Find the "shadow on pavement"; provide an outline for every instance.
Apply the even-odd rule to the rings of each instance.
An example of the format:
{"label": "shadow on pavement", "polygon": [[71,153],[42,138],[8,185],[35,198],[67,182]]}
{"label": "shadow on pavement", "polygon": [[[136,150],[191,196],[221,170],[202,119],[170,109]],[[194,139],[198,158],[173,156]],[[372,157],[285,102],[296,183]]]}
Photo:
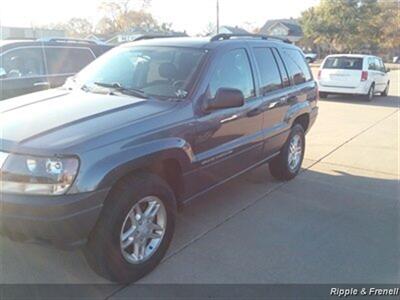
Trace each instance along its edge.
{"label": "shadow on pavement", "polygon": [[[156,270],[141,281],[145,283],[340,283],[384,283],[398,280],[399,259],[399,225],[398,180],[361,176],[327,168],[322,171],[307,170],[294,180],[286,183],[277,182],[271,178],[266,166],[262,166],[239,177],[207,194],[179,212],[175,237],[169,256]],[[78,251],[70,253],[33,245],[3,241],[1,254],[2,268],[1,283],[101,283],[105,282],[91,272]]]}
{"label": "shadow on pavement", "polygon": [[390,95],[385,97],[383,96],[376,95],[373,100],[369,102],[369,101],[364,100],[362,96],[350,95],[330,95],[326,98],[321,98],[320,101],[329,102],[347,103],[356,104],[366,105],[371,106],[394,107],[400,108],[400,97],[398,96],[390,96]]}

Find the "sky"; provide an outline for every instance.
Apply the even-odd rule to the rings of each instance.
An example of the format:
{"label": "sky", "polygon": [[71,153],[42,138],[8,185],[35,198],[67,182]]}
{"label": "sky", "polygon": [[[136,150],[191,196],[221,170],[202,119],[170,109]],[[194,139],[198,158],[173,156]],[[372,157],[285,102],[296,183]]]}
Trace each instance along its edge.
{"label": "sky", "polygon": [[[0,26],[28,27],[33,26],[38,27],[45,24],[62,22],[74,17],[83,17],[95,24],[101,16],[97,9],[102,0],[1,0],[0,15]],[[261,27],[268,19],[298,17],[302,11],[318,3],[318,0],[220,0],[220,25],[234,25],[256,27]],[[216,17],[216,0],[152,0],[151,5],[147,10],[153,14],[160,22],[172,23],[173,29],[181,31],[185,30],[190,34],[202,33],[210,22],[215,22]]]}

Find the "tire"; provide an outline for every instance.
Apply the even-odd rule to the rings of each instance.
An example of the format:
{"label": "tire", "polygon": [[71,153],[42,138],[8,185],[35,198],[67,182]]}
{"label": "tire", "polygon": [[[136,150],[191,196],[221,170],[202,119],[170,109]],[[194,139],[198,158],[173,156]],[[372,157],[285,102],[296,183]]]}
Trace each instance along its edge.
{"label": "tire", "polygon": [[[305,147],[305,133],[303,127],[299,124],[295,124],[292,128],[288,138],[279,155],[272,160],[269,165],[270,172],[273,177],[279,180],[290,180],[297,176],[301,168],[302,162],[304,157]],[[301,152],[299,155],[299,159],[297,164],[293,167],[290,166],[289,161],[290,149],[291,143],[295,137],[298,137],[301,144]]]}
{"label": "tire", "polygon": [[370,102],[373,100],[375,93],[375,86],[376,85],[372,84],[368,92],[364,97],[364,100]]}
{"label": "tire", "polygon": [[319,92],[319,97],[322,98],[327,98],[328,97],[328,93],[324,92]]}
{"label": "tire", "polygon": [[[156,267],[165,255],[173,236],[174,230],[176,205],[174,194],[168,185],[158,176],[148,173],[139,173],[123,179],[114,187],[107,198],[99,219],[84,250],[85,256],[90,267],[99,275],[111,281],[121,283],[131,283],[146,275]],[[140,228],[138,224],[142,226],[149,226],[146,217],[147,210],[145,205],[141,218],[137,220],[138,214],[132,209],[148,204],[147,209],[152,204],[159,206],[153,222],[159,222],[162,218],[164,229],[158,234],[157,229],[153,228],[148,232],[144,233],[138,229],[135,229],[135,238],[130,233],[125,241],[132,244],[126,249],[136,249],[138,242],[133,242],[140,240],[143,251],[143,255],[137,255],[144,260],[134,262],[134,257],[129,255],[122,247],[122,237],[125,232],[123,226],[127,226],[128,231],[133,229],[135,223]],[[147,238],[143,235],[151,233],[162,237],[155,239]],[[152,254],[144,259],[146,251]],[[152,202],[148,199],[157,200]],[[132,260],[128,262],[128,257]],[[126,225],[131,222],[130,226]]]}
{"label": "tire", "polygon": [[390,83],[391,82],[388,82],[384,91],[382,93],[381,91],[381,96],[385,96],[384,97],[388,96],[389,89]]}

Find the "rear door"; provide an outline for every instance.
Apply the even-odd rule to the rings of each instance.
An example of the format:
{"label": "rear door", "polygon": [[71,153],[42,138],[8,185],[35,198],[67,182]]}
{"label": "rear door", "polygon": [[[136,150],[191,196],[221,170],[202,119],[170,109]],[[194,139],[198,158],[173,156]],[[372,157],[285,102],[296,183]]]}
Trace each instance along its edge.
{"label": "rear door", "polygon": [[0,99],[5,99],[13,97],[46,89],[50,86],[46,85],[47,79],[45,68],[43,49],[40,47],[22,47],[9,50],[0,56],[0,66],[1,70],[0,85]]}
{"label": "rear door", "polygon": [[91,62],[95,59],[95,55],[93,53],[90,48],[82,47],[51,46],[45,47],[45,61],[47,66],[48,78],[50,87],[53,88],[58,87],[64,84],[67,78],[74,75]]}
{"label": "rear door", "polygon": [[374,71],[375,75],[375,90],[379,92],[382,92],[386,87],[388,79],[387,78],[387,74],[383,63],[381,59],[377,57],[373,57],[374,63],[374,67],[375,67]]}
{"label": "rear door", "polygon": [[360,83],[363,66],[363,57],[331,56],[325,60],[322,68],[319,81],[321,85],[331,87],[354,88],[358,87]]}
{"label": "rear door", "polygon": [[262,101],[263,121],[263,126],[264,138],[266,142],[263,152],[263,157],[267,157],[280,149],[281,141],[279,135],[281,133],[285,130],[287,125],[284,120],[289,107],[289,98],[288,94],[290,90],[290,81],[285,67],[276,48],[268,47],[254,47],[253,51],[259,76],[259,94]]}

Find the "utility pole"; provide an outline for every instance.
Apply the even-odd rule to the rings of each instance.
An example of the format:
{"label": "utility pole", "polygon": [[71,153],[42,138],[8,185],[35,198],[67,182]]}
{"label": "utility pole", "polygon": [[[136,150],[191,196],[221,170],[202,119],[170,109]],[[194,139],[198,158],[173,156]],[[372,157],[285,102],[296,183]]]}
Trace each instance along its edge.
{"label": "utility pole", "polygon": [[216,24],[217,28],[217,34],[219,34],[220,23],[219,16],[219,0],[217,0],[216,7],[216,16],[217,20]]}

